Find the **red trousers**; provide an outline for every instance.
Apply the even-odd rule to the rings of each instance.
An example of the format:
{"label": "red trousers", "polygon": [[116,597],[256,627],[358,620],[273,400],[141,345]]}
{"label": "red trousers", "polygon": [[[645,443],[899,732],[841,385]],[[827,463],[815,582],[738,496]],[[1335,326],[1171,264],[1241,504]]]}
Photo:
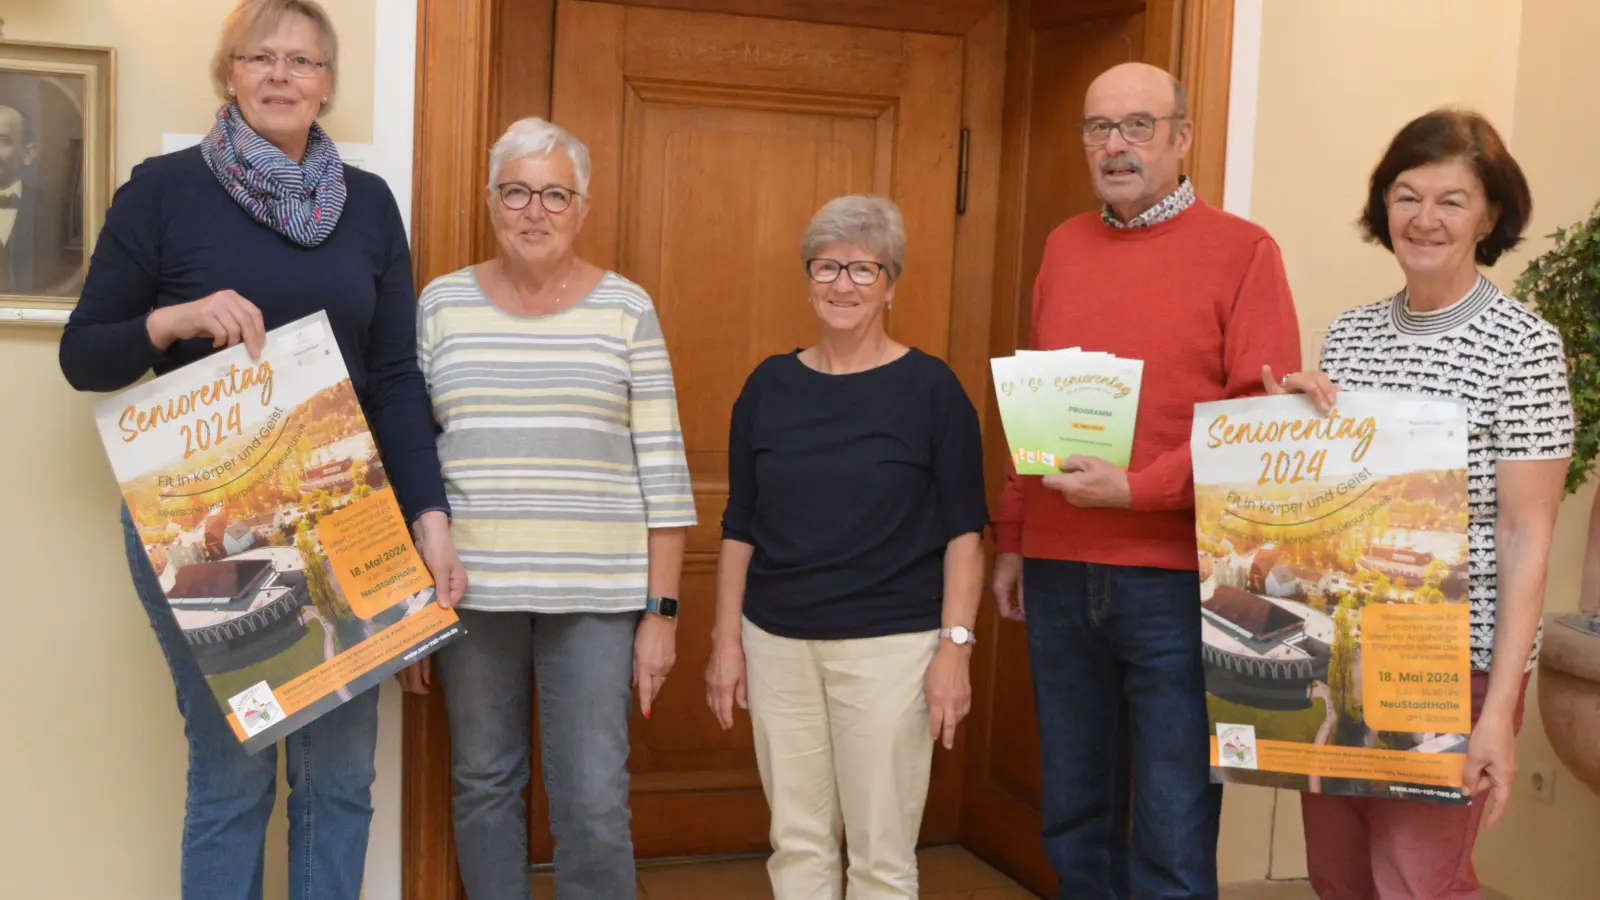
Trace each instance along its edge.
{"label": "red trousers", "polygon": [[[1302,812],[1311,885],[1321,900],[1477,900],[1482,895],[1471,860],[1486,797],[1476,797],[1470,805],[1452,806],[1405,800],[1341,796],[1302,793]],[[1488,673],[1472,673],[1472,723],[1477,724],[1487,691]],[[1525,674],[1514,715],[1514,729],[1520,732],[1528,678]]]}

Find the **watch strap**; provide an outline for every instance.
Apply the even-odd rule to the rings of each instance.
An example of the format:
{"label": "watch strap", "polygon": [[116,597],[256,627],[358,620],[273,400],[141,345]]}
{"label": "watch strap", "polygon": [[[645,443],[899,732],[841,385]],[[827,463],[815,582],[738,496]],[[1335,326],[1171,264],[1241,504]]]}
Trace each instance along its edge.
{"label": "watch strap", "polygon": [[[950,640],[954,643],[965,646],[977,643],[973,630],[964,626],[955,626],[940,629],[940,638]],[[961,638],[957,640],[958,632]]]}

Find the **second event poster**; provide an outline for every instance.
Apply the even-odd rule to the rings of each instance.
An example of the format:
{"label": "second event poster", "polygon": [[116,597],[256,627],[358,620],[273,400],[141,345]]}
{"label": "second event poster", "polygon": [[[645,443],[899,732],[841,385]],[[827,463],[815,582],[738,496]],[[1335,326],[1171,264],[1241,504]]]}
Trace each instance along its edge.
{"label": "second event poster", "polygon": [[1452,400],[1406,395],[1344,392],[1325,417],[1301,394],[1198,404],[1191,444],[1194,463],[1203,645],[1214,780],[1324,793],[1465,803],[1461,782],[1471,711],[1468,582],[1467,422],[1465,408]]}

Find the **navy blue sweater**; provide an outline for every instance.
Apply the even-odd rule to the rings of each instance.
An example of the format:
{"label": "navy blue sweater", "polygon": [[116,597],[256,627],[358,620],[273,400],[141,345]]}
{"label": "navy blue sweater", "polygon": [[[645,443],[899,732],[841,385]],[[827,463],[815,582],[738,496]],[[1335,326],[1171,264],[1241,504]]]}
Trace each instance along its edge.
{"label": "navy blue sweater", "polygon": [[92,256],[82,294],[66,326],[60,346],[60,366],[71,386],[82,391],[115,391],[133,384],[152,369],[160,375],[215,353],[210,337],[175,342],[164,352],[150,343],[145,320],[154,309],[193,301],[227,288],[258,306],[269,330],[325,309],[400,504],[409,522],[430,509],[448,511],[435,444],[431,409],[416,358],[415,293],[408,245],[396,202],[381,177],[345,166],[348,198],[335,231],[316,248],[304,248],[257,222],[225,192],[195,147],[143,161],[117,191]]}

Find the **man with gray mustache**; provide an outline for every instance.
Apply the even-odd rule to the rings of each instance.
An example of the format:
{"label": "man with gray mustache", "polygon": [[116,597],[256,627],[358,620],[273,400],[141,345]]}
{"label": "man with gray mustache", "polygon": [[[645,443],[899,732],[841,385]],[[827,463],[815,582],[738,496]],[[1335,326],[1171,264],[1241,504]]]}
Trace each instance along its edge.
{"label": "man with gray mustache", "polygon": [[1216,899],[1216,852],[1222,787],[1211,784],[1189,440],[1194,404],[1261,393],[1263,365],[1290,372],[1301,362],[1298,325],[1278,246],[1262,228],[1209,205],[1179,171],[1194,136],[1183,88],[1167,71],[1130,62],[1108,69],[1089,86],[1080,130],[1091,178],[1104,207],[1061,223],[1049,237],[1034,287],[1031,347],[1042,350],[1075,347],[1145,362],[1131,461],[1126,471],[1100,458],[1072,457],[1057,475],[1009,477],[995,525],[997,555],[992,585],[1002,615],[1026,622],[1041,749],[1043,844],[1059,880],[1058,898]]}

